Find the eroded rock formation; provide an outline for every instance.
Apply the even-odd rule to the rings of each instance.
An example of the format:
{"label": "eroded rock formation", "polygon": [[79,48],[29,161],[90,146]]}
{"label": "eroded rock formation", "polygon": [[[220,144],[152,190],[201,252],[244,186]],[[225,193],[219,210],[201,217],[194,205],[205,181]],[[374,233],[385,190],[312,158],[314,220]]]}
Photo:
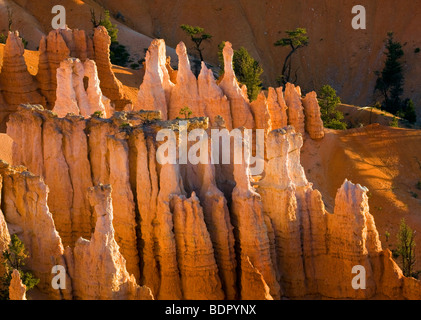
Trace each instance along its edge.
{"label": "eroded rock formation", "polygon": [[[63,117],[70,113],[77,115],[81,115],[86,118],[97,112],[106,117],[111,117],[112,113],[109,99],[103,96],[100,87],[96,65],[94,61],[87,59],[83,63],[78,59],[70,58],[61,62],[60,66],[57,70],[57,83],[56,96],[57,96],[53,110],[59,117]],[[85,91],[85,79],[89,80]]]}
{"label": "eroded rock formation", "polygon": [[200,99],[202,105],[203,115],[208,117],[210,121],[211,126],[215,126],[214,117],[221,116],[224,120],[229,131],[232,129],[232,119],[230,107],[230,104],[227,97],[224,94],[221,88],[217,85],[212,71],[206,67],[206,63],[202,62],[202,67],[200,73],[198,77],[198,88]]}
{"label": "eroded rock formation", "polygon": [[10,113],[15,112],[18,106],[23,103],[30,103],[41,104],[45,102],[45,100],[38,91],[38,84],[35,78],[28,72],[24,58],[24,46],[18,32],[9,32],[3,54],[3,62],[0,77],[1,92],[0,105],[0,121],[4,122]]}
{"label": "eroded rock formation", "polygon": [[13,270],[11,282],[9,288],[9,299],[12,300],[26,300],[26,287],[22,282],[19,272],[15,269],[16,270]]}
{"label": "eroded rock formation", "polygon": [[[106,30],[101,26],[96,29],[92,39],[87,36],[84,30],[59,29],[51,31],[48,35],[42,37],[39,47],[39,59],[37,76],[33,76],[29,73],[23,56],[24,52],[24,46],[17,32],[9,32],[8,39],[4,50],[2,71],[0,75],[0,130],[4,131],[4,127],[9,114],[15,112],[18,105],[25,103],[39,104],[49,109],[55,106],[57,97],[68,97],[73,95],[72,91],[69,86],[61,86],[57,92],[57,78],[64,80],[68,83],[72,82],[69,78],[69,73],[62,70],[61,63],[70,58],[78,58],[85,67],[77,66],[80,78],[74,79],[73,83],[78,85],[74,88],[80,92],[82,92],[84,76],[80,70],[85,69],[85,76],[89,77],[88,91],[88,101],[83,101],[83,106],[90,107],[90,111],[100,111],[104,110],[109,115],[114,107],[118,110],[122,110],[131,102],[125,94],[122,85],[119,80],[115,77],[109,57],[109,51],[110,39]],[[95,63],[99,71],[96,71]],[[72,109],[72,103],[68,108]],[[104,95],[100,93],[100,88]]]}
{"label": "eroded rock formation", "polygon": [[176,51],[178,56],[179,64],[176,83],[171,92],[171,97],[168,106],[168,113],[169,119],[174,119],[180,116],[180,111],[185,107],[189,107],[192,112],[192,117],[203,116],[204,114],[204,109],[203,111],[201,102],[200,104],[197,80],[191,69],[186,47],[184,43],[180,42],[177,46]]}
{"label": "eroded rock formation", "polygon": [[[156,159],[163,142],[155,141],[157,132],[163,128],[181,130],[179,120],[160,121],[158,112],[117,113],[110,119],[68,116],[60,119],[37,107],[23,106],[10,118],[9,129],[15,141],[14,159],[43,175],[50,176],[54,173],[67,179],[78,179],[69,184],[67,194],[90,188],[89,197],[82,193],[68,198],[66,205],[51,202],[52,215],[48,212],[45,187],[38,178],[22,171],[13,179],[4,174],[5,216],[8,223],[18,226],[33,220],[32,215],[38,212],[27,212],[25,208],[32,208],[31,201],[38,201],[36,206],[45,217],[40,226],[32,226],[37,234],[41,228],[52,230],[57,216],[59,234],[67,235],[70,248],[64,253],[56,234],[45,240],[47,248],[56,248],[57,254],[52,256],[65,260],[77,298],[134,298],[154,296],[158,299],[256,299],[349,298],[358,299],[381,298],[419,298],[421,294],[419,281],[405,278],[387,250],[383,252],[373,219],[368,210],[367,189],[346,181],[338,191],[333,215],[326,212],[321,195],[308,181],[299,159],[304,137],[291,127],[268,132],[265,172],[259,182],[250,182],[250,147],[240,154],[243,162],[221,168],[212,164],[162,164]],[[367,290],[355,290],[352,286],[352,268],[357,265],[364,266],[367,274]],[[21,227],[23,238],[34,255],[33,266],[42,274],[39,249],[31,246],[31,235]],[[65,180],[49,178],[49,190],[56,190],[57,198],[66,199],[62,185]],[[120,277],[116,281],[119,294],[113,294],[99,283],[115,283],[107,275],[106,269]],[[208,128],[205,119],[189,119],[187,129]],[[15,214],[18,193],[22,195],[25,204],[19,217]],[[95,276],[90,280],[83,270],[94,266],[97,260],[101,268],[92,271]],[[35,200],[24,193],[21,184],[40,195]],[[228,185],[233,178],[233,188],[219,189],[217,181],[225,181]],[[90,199],[95,215],[82,205]],[[108,187],[91,187],[102,182],[113,185],[113,191]],[[78,239],[85,234],[84,239],[95,228],[91,241]],[[51,161],[45,156],[54,154],[59,161]],[[67,226],[61,216],[66,214],[71,223]],[[43,145],[41,157],[37,149],[30,146]],[[243,138],[242,145],[247,147],[251,140]],[[114,206],[114,219],[109,215]],[[185,139],[179,134],[177,141]],[[137,284],[149,287],[141,289]]]}
{"label": "eroded rock formation", "polygon": [[137,102],[133,110],[156,110],[161,112],[164,120],[179,118],[181,109],[188,107],[192,112],[193,117],[208,116],[213,127],[215,117],[222,116],[228,129],[244,127],[251,129],[264,129],[267,133],[274,129],[282,128],[289,124],[297,128],[297,131],[304,135],[306,129],[312,139],[321,139],[324,135],[323,126],[317,101],[311,93],[305,100],[306,106],[306,118],[301,100],[301,89],[291,84],[287,84],[284,100],[283,88],[269,88],[267,99],[262,90],[256,100],[250,103],[247,94],[246,86],[239,84],[235,76],[233,68],[233,49],[230,43],[226,42],[223,52],[224,60],[224,73],[221,80],[217,83],[211,70],[202,62],[200,74],[197,79],[192,72],[185,45],[181,41],[177,47],[177,51],[179,63],[176,80],[172,81],[170,76],[165,54],[165,44],[163,40],[154,40],[146,53],[145,76],[139,90]]}
{"label": "eroded rock formation", "polygon": [[288,123],[287,112],[287,107],[284,99],[282,86],[276,89],[269,87],[268,92],[267,105],[268,103],[268,111],[270,116],[271,122],[271,129],[270,131],[286,127]]}
{"label": "eroded rock formation", "polygon": [[126,269],[126,262],[119,250],[119,247],[114,237],[115,235],[113,225],[113,209],[111,197],[111,186],[106,186],[101,185],[89,189],[88,196],[91,204],[94,208],[96,216],[96,222],[95,231],[89,241],[81,238],[76,242],[73,255],[73,264],[70,271],[73,281],[74,294],[77,299],[93,300],[97,299],[106,300],[119,300],[123,299],[134,300],[149,300],[153,299],[150,289],[144,286],[138,286],[134,276],[129,274]]}
{"label": "eroded rock formation", "polygon": [[303,106],[301,100],[301,95],[294,85],[290,83],[287,83],[285,89],[285,101],[288,107],[287,111],[288,115],[288,124],[294,126],[295,130],[303,135],[304,135],[305,131],[304,113]]}
{"label": "eroded rock formation", "polygon": [[145,75],[142,83],[139,89],[137,100],[134,106],[133,110],[156,110],[161,111],[162,119],[165,120],[168,118],[168,104],[170,100],[171,89],[175,85],[171,82],[166,65],[166,52],[165,41],[156,39],[152,41],[152,42],[146,54],[145,61]]}
{"label": "eroded rock formation", "polygon": [[131,102],[124,92],[121,82],[116,77],[112,69],[112,65],[110,61],[110,48],[111,40],[105,27],[100,26],[95,29],[93,39],[94,57],[98,70],[98,75],[101,82],[101,90],[106,97],[110,99],[116,110],[121,111]]}
{"label": "eroded rock formation", "polygon": [[26,250],[28,250],[30,257],[27,265],[34,274],[40,281],[38,288],[54,299],[71,298],[71,284],[68,280],[67,290],[54,290],[51,286],[53,275],[51,271],[54,265],[59,265],[66,266],[66,262],[64,256],[64,249],[59,235],[55,228],[54,220],[47,206],[48,188],[40,178],[26,171],[24,167],[11,167],[7,163],[0,161],[0,174],[3,178],[3,189],[2,208],[4,208],[4,215],[10,230],[17,235],[25,245]]}
{"label": "eroded rock formation", "polygon": [[223,50],[224,62],[224,73],[223,78],[219,85],[230,102],[232,119],[233,124],[233,128],[238,128],[243,127],[250,128],[254,128],[255,123],[253,116],[251,112],[247,95],[240,87],[235,77],[235,76],[232,64],[233,54],[234,54],[231,43],[225,41],[225,45]]}
{"label": "eroded rock formation", "polygon": [[56,96],[57,78],[56,73],[62,61],[71,57],[78,58],[83,62],[88,58],[93,60],[93,46],[92,41],[83,30],[57,29],[49,32],[48,36],[43,36],[40,41],[39,50],[39,61],[37,77],[43,96],[47,99],[47,103],[45,106],[51,109],[55,104]]}
{"label": "eroded rock formation", "polygon": [[304,107],[305,119],[306,119],[305,124],[305,129],[309,134],[312,139],[322,139],[324,136],[324,129],[323,122],[321,118],[320,107],[318,103],[317,96],[316,92],[312,92],[308,93],[302,101]]}

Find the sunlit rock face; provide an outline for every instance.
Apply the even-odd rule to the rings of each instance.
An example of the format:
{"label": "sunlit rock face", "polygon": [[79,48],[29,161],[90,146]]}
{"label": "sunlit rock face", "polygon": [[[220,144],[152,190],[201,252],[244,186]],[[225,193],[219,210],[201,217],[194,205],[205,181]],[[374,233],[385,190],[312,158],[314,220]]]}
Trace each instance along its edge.
{"label": "sunlit rock face", "polygon": [[233,128],[245,127],[248,128],[254,128],[255,124],[250,108],[249,102],[246,94],[240,87],[235,76],[232,59],[234,54],[231,43],[226,42],[223,50],[224,64],[224,73],[223,78],[219,85],[230,102]]}
{"label": "sunlit rock face", "polygon": [[[233,47],[227,42],[223,51],[225,67],[223,78],[217,83],[211,69],[203,62],[198,79],[192,74],[188,53],[183,42],[177,46],[179,64],[177,73],[169,67],[164,40],[153,40],[146,55],[144,79],[132,112],[114,112],[112,106],[121,111],[126,102],[122,87],[113,74],[109,57],[109,35],[101,26],[90,40],[83,31],[69,29],[52,32],[40,42],[39,88],[33,87],[34,79],[24,70],[23,49],[17,34],[9,34],[1,80],[0,105],[12,103],[13,95],[3,88],[11,87],[5,71],[15,70],[24,83],[18,96],[37,102],[44,97],[48,108],[54,107],[53,113],[38,105],[17,105],[7,124],[7,133],[13,140],[13,167],[0,161],[0,250],[7,248],[12,234],[17,234],[29,252],[28,266],[40,281],[38,289],[52,299],[269,299],[369,299],[373,298],[416,299],[421,298],[421,286],[417,280],[404,277],[387,249],[383,251],[373,217],[369,212],[367,189],[346,180],[336,194],[334,214],[326,212],[321,193],[307,180],[300,158],[304,138],[323,139],[324,131],[316,95],[313,91],[302,98],[301,89],[292,84],[260,93],[255,101],[249,101],[246,88],[237,81],[233,68]],[[162,129],[173,129],[176,147],[186,144],[187,151],[197,151],[196,141],[183,136],[180,111],[185,108],[193,113],[186,116],[187,132],[203,128],[199,136],[209,144],[201,152],[208,152],[210,144],[209,129],[241,128],[241,162],[228,164],[161,162],[163,142],[156,137]],[[245,137],[247,129],[262,129],[265,137],[264,171],[252,176],[252,158],[256,136]],[[66,289],[52,289],[52,268],[57,264],[66,270]],[[352,287],[354,266],[364,267],[367,277],[366,290],[356,290]],[[24,299],[22,283],[15,273],[11,289],[13,299]],[[232,155],[236,152],[232,145],[225,151]]]}
{"label": "sunlit rock face", "polygon": [[157,110],[161,112],[163,120],[168,119],[168,106],[170,99],[171,91],[174,86],[170,79],[166,65],[166,54],[165,41],[156,39],[152,41],[152,42],[146,54],[145,61],[145,75],[142,83],[139,89],[137,100],[134,106],[134,110]]}
{"label": "sunlit rock face", "polygon": [[13,270],[11,282],[9,288],[9,299],[12,300],[27,300],[26,297],[26,286],[23,284],[18,270],[14,269],[16,270]]}
{"label": "sunlit rock face", "polygon": [[164,120],[176,119],[187,115],[182,111],[187,108],[191,113],[188,117],[209,117],[211,126],[215,126],[215,117],[219,116],[223,118],[227,129],[244,127],[251,129],[264,129],[266,134],[272,130],[282,128],[289,124],[295,127],[297,131],[303,135],[307,132],[312,139],[320,139],[324,137],[323,125],[320,115],[320,108],[314,93],[309,93],[305,99],[301,100],[301,89],[290,83],[286,84],[285,95],[282,87],[276,88],[269,88],[267,95],[262,91],[255,101],[250,102],[247,96],[247,88],[238,82],[233,69],[233,49],[231,43],[226,42],[223,52],[224,62],[224,72],[221,79],[217,82],[214,77],[212,70],[207,67],[206,63],[202,61],[201,70],[197,79],[192,71],[186,47],[182,41],[177,45],[178,63],[178,70],[171,80],[170,73],[172,69],[168,67],[164,39],[155,39],[151,44],[146,54],[144,82],[140,85],[137,101],[133,110],[155,110],[160,111]]}
{"label": "sunlit rock face", "polygon": [[90,240],[86,240],[81,238],[77,241],[73,253],[73,267],[70,271],[73,281],[74,294],[76,299],[93,300],[152,300],[153,296],[150,289],[145,286],[138,286],[134,275],[130,275],[126,268],[126,261],[118,249],[120,249],[115,239],[115,234],[113,226],[113,209],[111,197],[111,186],[99,185],[88,190],[88,197],[90,202],[94,209],[96,216],[96,223],[95,230]]}
{"label": "sunlit rock face", "polygon": [[305,119],[305,129],[311,138],[315,140],[324,138],[324,129],[323,122],[321,118],[320,107],[318,103],[317,96],[316,92],[312,92],[308,93],[302,101],[304,107]]}
{"label": "sunlit rock face", "polygon": [[[96,112],[105,117],[111,117],[113,111],[111,108],[109,99],[102,95],[96,65],[94,61],[87,59],[83,63],[78,59],[71,59],[70,58],[61,62],[60,66],[57,70],[57,85],[55,106],[52,111],[60,117],[64,117],[69,113],[77,115],[81,115],[86,118],[91,116]],[[87,79],[86,90],[85,87],[85,82]]]}

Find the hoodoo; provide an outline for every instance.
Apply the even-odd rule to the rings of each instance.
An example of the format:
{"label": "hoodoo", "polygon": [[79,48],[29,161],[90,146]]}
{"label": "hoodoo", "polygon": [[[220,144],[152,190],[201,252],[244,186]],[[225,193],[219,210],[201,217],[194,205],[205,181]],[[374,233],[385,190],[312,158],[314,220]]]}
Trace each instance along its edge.
{"label": "hoodoo", "polygon": [[[324,128],[325,106],[317,100],[316,87],[323,84],[320,79],[301,80],[301,73],[315,68],[309,64],[296,74],[298,80],[277,88],[259,78],[262,66],[266,65],[264,49],[251,51],[244,61],[229,41],[218,56],[224,61],[223,70],[213,63],[204,41],[212,37],[199,27],[183,28],[192,31],[186,41],[192,40],[206,61],[199,61],[180,38],[169,39],[168,43],[177,44],[175,52],[160,38],[151,39],[130,28],[142,28],[157,37],[167,36],[168,21],[160,24],[160,16],[152,3],[147,11],[155,12],[153,20],[133,20],[123,0],[120,7],[113,7],[99,24],[92,9],[91,22],[97,27],[84,30],[62,28],[43,34],[45,21],[40,22],[37,51],[26,50],[18,32],[8,32],[6,44],[1,45],[2,65],[0,76],[0,130],[7,132],[0,134],[0,279],[0,296],[11,300],[40,299],[73,300],[202,300],[421,299],[421,282],[411,276],[417,276],[418,263],[412,269],[413,245],[409,240],[409,266],[405,259],[401,270],[390,249],[399,248],[403,233],[410,237],[414,234],[403,220],[400,228],[393,223],[404,214],[411,226],[417,224],[419,151],[401,152],[401,141],[405,141],[410,149],[416,149],[420,136],[416,128],[391,128],[374,125],[342,131]],[[253,38],[246,37],[248,29],[233,19],[233,26],[245,34],[245,39],[234,39],[236,45],[252,46],[264,40],[250,41],[263,31],[271,48],[278,30],[272,28],[253,30]],[[17,236],[26,251],[24,270],[12,263],[6,251],[12,249]],[[290,60],[289,73],[294,73],[298,63],[309,62],[301,49],[302,57]],[[365,112],[364,108],[340,105],[351,109],[347,121]],[[113,65],[118,55],[127,53],[131,55],[121,67]],[[246,83],[258,88],[262,80],[261,91],[249,98]],[[39,281],[34,289],[22,271],[28,271]],[[186,310],[174,305],[169,312],[180,313]],[[242,12],[250,18],[248,6],[244,2]],[[29,3],[15,10],[31,11]],[[389,208],[380,215],[379,203]],[[300,28],[295,31],[304,36],[307,30]],[[312,74],[322,73],[322,63]],[[120,28],[118,44],[115,36],[116,28]],[[225,8],[221,8],[213,11],[223,15]],[[78,10],[85,10],[87,6],[78,4]],[[112,1],[102,1],[105,9]],[[191,308],[195,315],[204,311]],[[213,40],[224,40],[215,33]],[[408,112],[402,104],[401,115]],[[306,83],[315,83],[310,91]]]}

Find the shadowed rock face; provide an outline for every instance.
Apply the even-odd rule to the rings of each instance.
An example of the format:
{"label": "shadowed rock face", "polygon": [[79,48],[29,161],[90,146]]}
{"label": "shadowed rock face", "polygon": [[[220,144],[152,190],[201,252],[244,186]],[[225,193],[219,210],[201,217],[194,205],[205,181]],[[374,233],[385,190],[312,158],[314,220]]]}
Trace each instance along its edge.
{"label": "shadowed rock face", "polygon": [[[31,265],[44,284],[49,282],[43,273],[53,257],[67,268],[71,287],[55,297],[46,286],[44,290],[55,298],[104,299],[124,298],[191,299],[232,299],[373,298],[412,299],[420,297],[420,283],[413,279],[406,279],[391,258],[390,251],[382,249],[373,218],[369,213],[367,189],[346,181],[338,191],[333,215],[326,212],[321,195],[306,178],[300,162],[300,149],[303,143],[303,137],[291,127],[267,132],[265,173],[259,182],[251,182],[248,152],[242,154],[242,164],[229,165],[222,171],[212,164],[186,165],[157,163],[156,153],[161,143],[155,140],[159,128],[180,129],[177,121],[161,121],[155,111],[115,113],[110,119],[70,116],[59,118],[38,107],[22,106],[11,118],[7,128],[14,141],[14,161],[23,164],[43,178],[54,197],[47,197],[46,185],[39,178],[20,169],[2,165],[0,175],[3,179],[2,209],[10,230],[19,230],[32,256]],[[365,267],[367,275],[367,290],[352,289],[352,269],[356,264]],[[209,127],[206,120],[200,118],[188,120],[189,129]],[[216,180],[231,180],[234,188],[223,193],[217,188]],[[31,237],[39,236],[47,257],[38,253],[40,249],[31,245]],[[30,234],[26,228],[33,220],[38,222]],[[114,186],[91,187],[103,183]],[[108,290],[111,286],[119,289],[113,293]],[[37,197],[28,196],[33,189]],[[70,247],[64,251],[62,241]]]}

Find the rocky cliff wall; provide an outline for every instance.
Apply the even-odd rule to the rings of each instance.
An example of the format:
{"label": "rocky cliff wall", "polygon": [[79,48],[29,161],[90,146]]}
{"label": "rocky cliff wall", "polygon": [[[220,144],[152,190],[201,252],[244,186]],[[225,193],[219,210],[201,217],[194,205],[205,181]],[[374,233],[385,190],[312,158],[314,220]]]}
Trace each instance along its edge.
{"label": "rocky cliff wall", "polygon": [[[98,209],[109,213],[112,204],[114,237],[127,266],[128,274],[133,276],[137,284],[148,287],[156,299],[212,299],[347,298],[359,299],[382,297],[397,299],[408,298],[419,298],[420,286],[419,281],[405,278],[397,265],[393,261],[388,250],[383,250],[368,206],[367,189],[346,181],[338,191],[333,215],[326,212],[321,195],[306,178],[300,162],[300,152],[303,142],[302,136],[291,127],[268,132],[264,178],[256,183],[250,176],[250,153],[245,153],[241,164],[227,165],[223,169],[211,164],[159,164],[155,155],[162,142],[156,141],[156,133],[162,128],[180,130],[179,120],[161,121],[157,111],[117,113],[111,118],[68,116],[59,118],[38,107],[23,106],[11,117],[7,130],[14,140],[14,161],[21,163],[44,178],[54,196],[46,200],[58,231],[65,245],[73,249],[75,262],[68,265],[72,283],[79,280],[78,271],[90,259],[97,259],[89,247],[102,245],[96,234],[91,238],[91,230],[98,230]],[[367,276],[367,290],[353,290],[352,285],[352,268],[357,265],[364,266]],[[99,183],[112,184],[111,198],[102,191],[94,206],[86,191]],[[110,294],[91,291],[80,284],[78,298],[92,297],[111,298]],[[189,130],[201,128],[208,129],[206,117],[188,120]],[[137,296],[132,283],[123,296],[128,299]],[[7,222],[14,217],[13,210],[3,206]],[[220,190],[217,182],[222,180],[235,188]],[[11,187],[4,183],[4,195],[8,196]],[[124,276],[122,282],[134,281]],[[91,239],[90,244],[80,238]],[[110,219],[101,222],[109,225]],[[245,139],[243,146],[251,140]]]}

